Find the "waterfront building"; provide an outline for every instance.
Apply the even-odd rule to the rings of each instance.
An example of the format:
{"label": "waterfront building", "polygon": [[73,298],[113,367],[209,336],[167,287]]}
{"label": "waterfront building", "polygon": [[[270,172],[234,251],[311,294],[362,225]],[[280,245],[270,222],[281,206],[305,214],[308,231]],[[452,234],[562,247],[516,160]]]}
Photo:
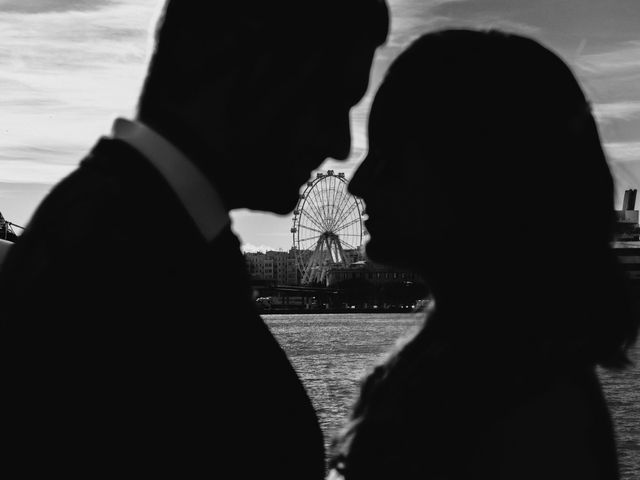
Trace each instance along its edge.
{"label": "waterfront building", "polygon": [[359,260],[346,267],[337,266],[329,269],[326,276],[327,287],[336,291],[333,301],[339,305],[345,307],[383,309],[413,309],[427,297],[429,291],[423,280],[417,273],[384,266],[365,260]]}
{"label": "waterfront building", "polygon": [[[411,307],[427,296],[428,290],[421,277],[413,272],[383,266],[363,259],[359,249],[343,249],[347,265],[328,263],[316,266],[325,270],[322,282],[302,285],[301,267],[307,265],[314,250],[299,250],[295,247],[287,251],[271,251],[245,254],[247,266],[262,307],[286,309],[349,308],[388,308]],[[616,220],[614,240],[611,246],[640,300],[640,213],[635,208],[637,190],[626,190],[621,210],[615,212]]]}
{"label": "waterfront building", "polygon": [[411,272],[394,269],[358,259],[361,254],[356,250],[347,250],[344,254],[353,262],[348,266],[328,266],[325,280],[322,284],[301,285],[300,259],[313,252],[300,252],[293,248],[289,252],[279,251],[270,251],[244,254],[248,270],[252,279],[258,309],[262,311],[281,311],[354,308],[364,309],[413,308],[426,294],[426,287],[419,276]]}
{"label": "waterfront building", "polygon": [[[301,284],[302,275],[300,267],[301,263],[305,265],[314,251],[300,251],[293,247],[289,251],[274,251],[258,252],[254,253],[248,252],[244,254],[245,259],[249,273],[253,281],[264,283],[265,282],[280,285],[285,285],[296,286]],[[355,262],[359,257],[359,252],[356,250],[344,250],[346,258],[351,262]]]}
{"label": "waterfront building", "polygon": [[364,260],[355,262],[347,267],[335,267],[330,269],[327,274],[327,286],[331,287],[346,281],[361,280],[367,281],[373,285],[378,286],[390,283],[412,282],[421,283],[422,281],[421,277],[413,272],[395,269]]}
{"label": "waterfront building", "polygon": [[281,251],[273,251],[250,253],[245,253],[244,255],[248,270],[252,280],[257,281],[267,282],[279,285],[299,285],[300,281],[295,252],[290,250],[289,252]]}
{"label": "waterfront building", "polygon": [[640,241],[639,211],[635,209],[637,189],[630,189],[625,191],[621,210],[616,210],[615,242],[636,242]]}
{"label": "waterfront building", "polygon": [[634,291],[640,294],[640,227],[639,223],[640,217],[639,211],[635,209],[637,190],[631,189],[625,191],[621,210],[616,210],[616,218],[615,235],[613,245],[614,250],[619,261],[628,278],[631,280]]}
{"label": "waterfront building", "polygon": [[630,279],[635,289],[640,289],[640,241],[623,241],[621,242],[615,242],[613,246],[619,261],[628,278]]}

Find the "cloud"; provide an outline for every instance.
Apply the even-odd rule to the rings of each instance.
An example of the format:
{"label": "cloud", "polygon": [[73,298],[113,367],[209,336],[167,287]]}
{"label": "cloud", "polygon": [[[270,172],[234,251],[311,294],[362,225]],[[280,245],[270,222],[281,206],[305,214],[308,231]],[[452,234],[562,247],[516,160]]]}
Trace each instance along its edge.
{"label": "cloud", "polygon": [[148,34],[148,22],[141,22],[140,18],[149,18],[155,10],[155,2],[148,0],[139,0],[125,5],[117,3],[101,10],[43,13],[26,15],[22,14],[5,14],[0,17],[0,24],[3,40],[0,46],[0,61],[3,65],[2,75],[6,76],[7,69],[26,75],[38,75],[99,68],[108,69],[115,65],[145,62]]}
{"label": "cloud", "polygon": [[542,32],[542,27],[532,25],[508,19],[501,16],[486,16],[484,17],[479,17],[472,22],[467,22],[466,26],[470,26],[483,29],[495,29],[527,36],[535,36]]}
{"label": "cloud", "polygon": [[634,141],[632,142],[608,142],[604,144],[605,149],[612,161],[619,162],[638,162],[640,165],[640,141]]}
{"label": "cloud", "polygon": [[7,183],[27,183],[47,185],[52,185],[70,173],[75,168],[74,166],[22,159],[18,161],[0,157],[0,182]]}
{"label": "cloud", "polygon": [[82,11],[96,10],[113,3],[113,0],[0,0],[0,12],[13,13],[20,13],[33,14],[53,12]]}
{"label": "cloud", "polygon": [[255,245],[248,243],[244,243],[241,245],[241,249],[243,253],[255,253],[260,252],[264,253],[268,251],[277,251],[277,249],[266,245]]}
{"label": "cloud", "polygon": [[391,22],[391,31],[387,46],[391,49],[401,49],[408,45],[411,41],[420,35],[429,31],[436,29],[450,21],[450,17],[439,15],[436,10],[444,5],[452,3],[464,2],[468,0],[390,0]]}
{"label": "cloud", "polygon": [[576,61],[576,66],[585,72],[594,75],[601,75],[622,74],[634,72],[636,73],[640,72],[640,41],[630,41],[614,45],[606,51],[591,54],[583,55]]}
{"label": "cloud", "polygon": [[[0,105],[0,181],[17,182],[54,183],[68,173],[101,134],[107,133],[114,116],[132,114],[143,77],[150,40],[150,26],[163,0],[0,0]],[[352,175],[367,150],[366,124],[372,96],[392,60],[414,39],[426,31],[453,26],[475,26],[500,28],[529,35],[564,54],[593,95],[594,110],[601,123],[606,124],[603,137],[612,161],[612,168],[622,178],[637,179],[640,133],[633,133],[639,117],[640,91],[640,42],[636,39],[640,18],[640,3],[636,0],[562,0],[400,0],[389,0],[392,16],[390,37],[387,46],[379,50],[372,74],[371,88],[365,99],[352,113],[352,154],[346,162],[326,161],[319,170],[334,169]],[[289,218],[248,216],[238,218],[237,223],[247,235],[247,248],[266,249],[290,244]],[[282,240],[267,236],[268,232],[281,232]],[[624,174],[625,168],[633,174]]]}
{"label": "cloud", "polygon": [[368,148],[368,139],[367,130],[368,118],[375,91],[371,90],[353,110],[352,108],[351,117],[351,152],[350,159],[360,159],[366,152]]}
{"label": "cloud", "polygon": [[622,195],[625,190],[630,188],[637,189],[640,187],[640,161],[617,161],[611,158],[610,165],[610,169],[615,180],[615,188],[618,205],[622,199]]}
{"label": "cloud", "polygon": [[0,183],[0,210],[6,219],[21,226],[25,226],[40,202],[49,193],[51,186],[47,184],[35,183],[31,182],[27,183]]}
{"label": "cloud", "polygon": [[637,38],[637,27],[640,23],[640,11],[636,0],[610,0],[603,2],[596,0],[537,0],[533,2],[529,0],[476,0],[471,2],[457,3],[446,3],[436,9],[436,13],[454,18],[461,21],[469,21],[479,23],[492,18],[501,19],[523,25],[540,28],[540,32],[554,39],[557,46],[568,41],[574,44],[576,39],[591,38],[601,42],[604,38],[628,39]]}
{"label": "cloud", "polygon": [[613,120],[629,120],[631,119],[640,118],[640,101],[627,101],[623,102],[595,104],[593,107],[593,111],[599,122],[607,122]]}
{"label": "cloud", "polygon": [[[132,114],[144,74],[149,42],[149,26],[157,11],[159,2],[155,0],[65,1],[30,1],[10,2],[0,0],[0,30],[2,37],[0,44],[0,87],[3,93],[0,103],[0,160],[25,162],[22,168],[11,162],[11,168],[3,169],[2,177],[5,181],[22,182],[30,171],[34,173],[35,182],[56,181],[56,171],[62,177],[67,170],[57,167],[51,167],[50,163],[75,164],[99,136],[108,133],[113,117]],[[36,165],[42,165],[42,173],[37,171]]]}

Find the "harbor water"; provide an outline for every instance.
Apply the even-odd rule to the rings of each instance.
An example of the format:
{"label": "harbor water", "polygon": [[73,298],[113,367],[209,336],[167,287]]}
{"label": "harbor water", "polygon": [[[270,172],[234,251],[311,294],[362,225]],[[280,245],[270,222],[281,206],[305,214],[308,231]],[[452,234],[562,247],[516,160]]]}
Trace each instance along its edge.
{"label": "harbor water", "polygon": [[[371,366],[382,359],[395,343],[422,324],[422,316],[418,314],[329,314],[319,315],[307,314],[303,315],[263,315],[264,320],[289,356],[305,386],[315,406],[327,442],[343,424],[359,389],[359,382]],[[614,420],[616,428],[622,480],[640,480],[640,347],[636,346],[634,357],[637,361],[635,367],[620,373],[613,374],[607,371],[599,371],[600,376]]]}

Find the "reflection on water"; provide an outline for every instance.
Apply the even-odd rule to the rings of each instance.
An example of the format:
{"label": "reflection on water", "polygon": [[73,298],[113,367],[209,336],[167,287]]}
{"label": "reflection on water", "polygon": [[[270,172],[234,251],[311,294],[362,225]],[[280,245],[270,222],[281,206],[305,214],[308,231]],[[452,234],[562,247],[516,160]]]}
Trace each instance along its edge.
{"label": "reflection on water", "polygon": [[[341,427],[358,392],[360,379],[397,341],[421,324],[422,316],[413,314],[331,314],[325,315],[263,315],[264,319],[291,359],[306,388],[316,408],[327,443],[333,434]],[[622,480],[640,479],[640,364],[633,369],[619,374],[601,371],[600,375],[614,419],[618,436]],[[635,357],[640,361],[640,348],[636,348]]]}

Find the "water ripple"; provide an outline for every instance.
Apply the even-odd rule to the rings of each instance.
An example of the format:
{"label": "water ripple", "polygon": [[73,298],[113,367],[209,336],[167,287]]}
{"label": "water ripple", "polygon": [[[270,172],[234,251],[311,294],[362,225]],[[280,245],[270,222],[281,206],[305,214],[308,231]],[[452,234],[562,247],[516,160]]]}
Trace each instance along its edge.
{"label": "water ripple", "polygon": [[[264,315],[264,319],[291,359],[315,406],[327,442],[342,427],[359,390],[359,381],[374,364],[402,337],[422,323],[422,317],[411,314],[351,314],[347,315]],[[622,480],[639,480],[640,474],[640,346],[635,350],[636,367],[620,373],[598,370],[616,428]]]}

